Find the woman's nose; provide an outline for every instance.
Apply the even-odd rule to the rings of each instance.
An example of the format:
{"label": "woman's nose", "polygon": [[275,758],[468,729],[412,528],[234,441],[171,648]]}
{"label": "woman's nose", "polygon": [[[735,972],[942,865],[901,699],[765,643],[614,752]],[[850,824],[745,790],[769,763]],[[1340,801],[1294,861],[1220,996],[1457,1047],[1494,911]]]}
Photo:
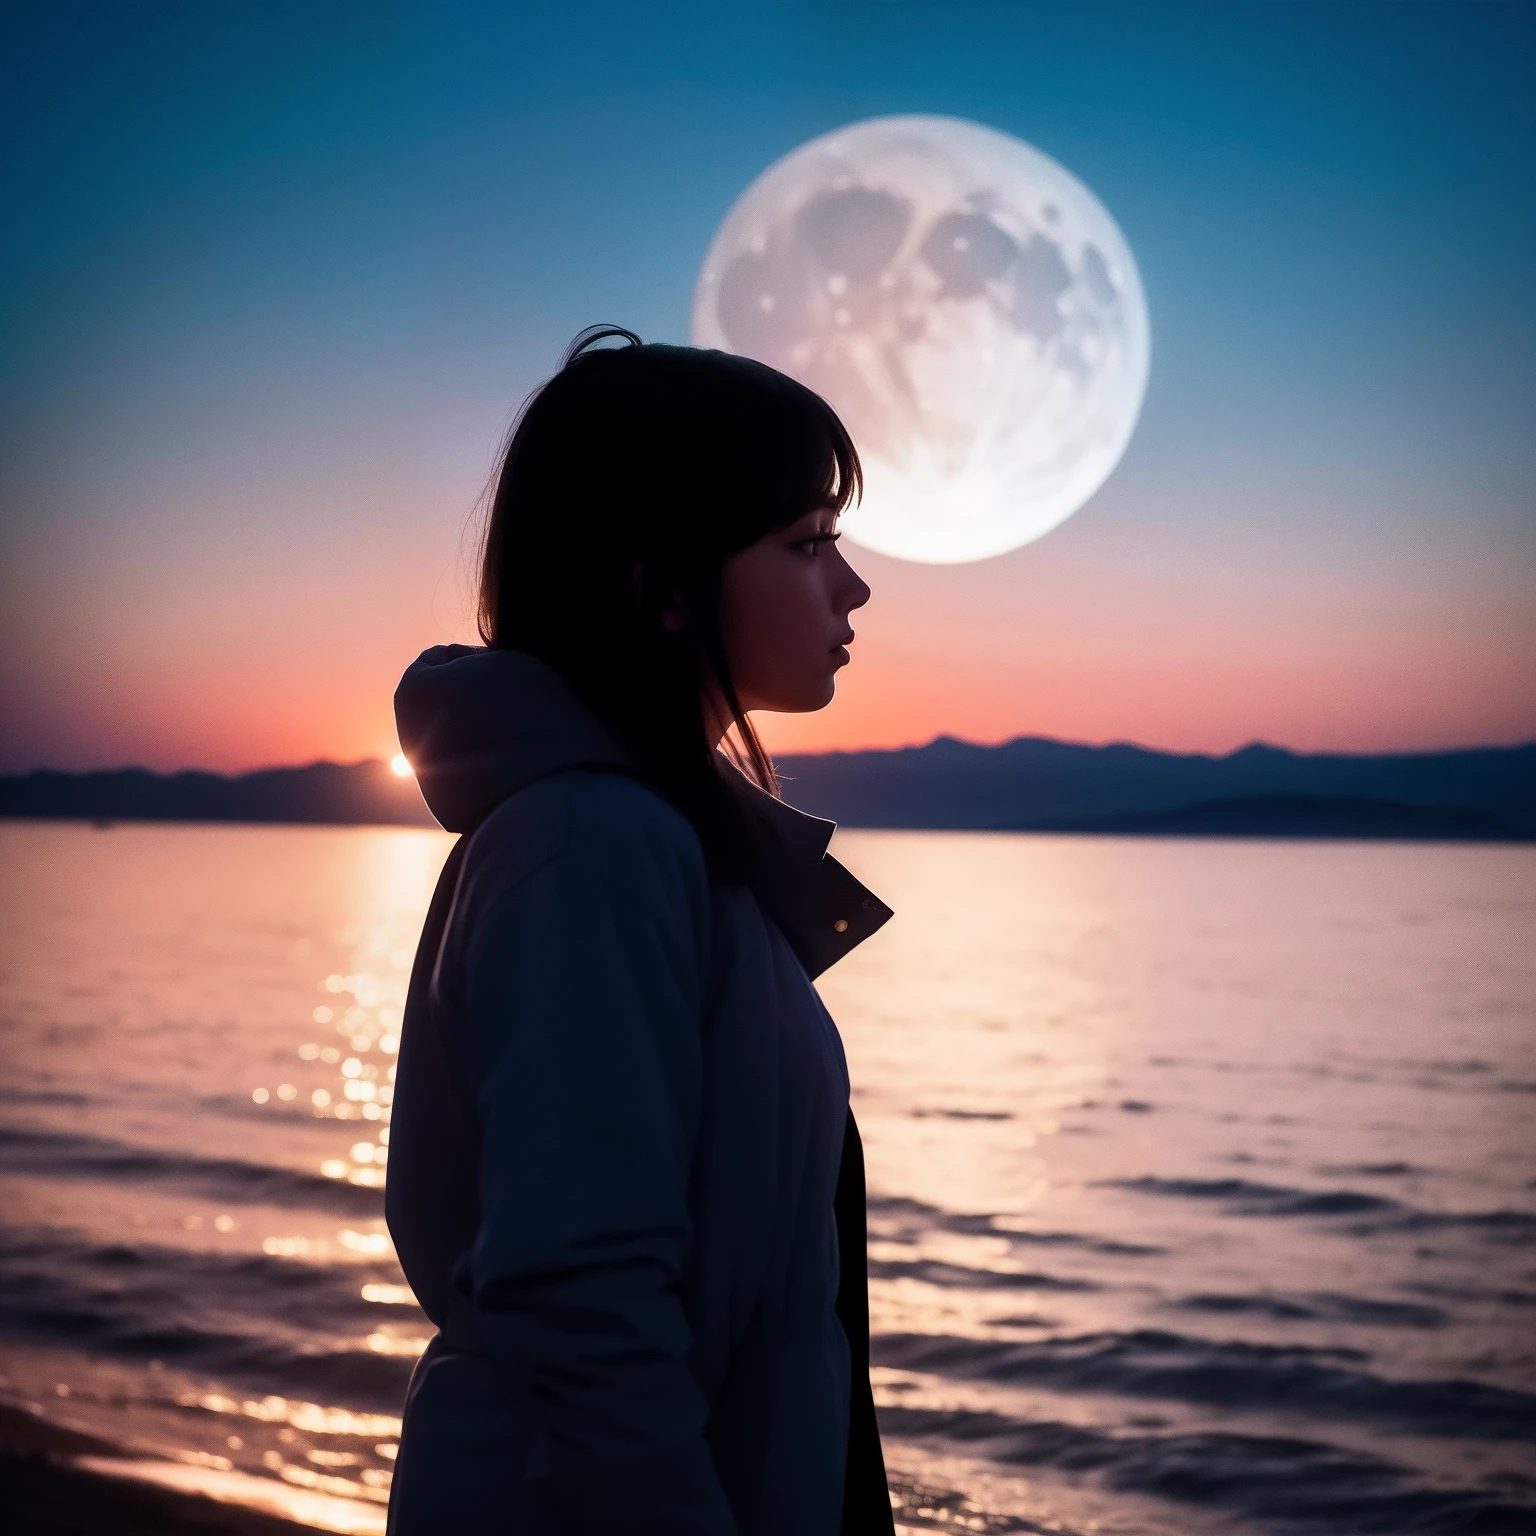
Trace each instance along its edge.
{"label": "woman's nose", "polygon": [[842,599],[841,611],[846,613],[865,605],[871,597],[871,589],[853,569],[839,551],[839,558],[843,559],[845,574],[845,582],[839,595]]}

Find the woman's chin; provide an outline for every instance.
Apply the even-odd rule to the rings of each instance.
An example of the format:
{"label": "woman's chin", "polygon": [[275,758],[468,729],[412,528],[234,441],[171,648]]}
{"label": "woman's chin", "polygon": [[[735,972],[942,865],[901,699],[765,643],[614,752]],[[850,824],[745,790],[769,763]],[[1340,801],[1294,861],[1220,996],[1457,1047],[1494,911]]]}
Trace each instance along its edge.
{"label": "woman's chin", "polygon": [[836,691],[836,678],[834,674],[827,677],[823,686],[817,692],[814,702],[809,702],[804,705],[801,712],[813,712],[825,708],[833,701]]}
{"label": "woman's chin", "polygon": [[748,712],[785,713],[811,713],[825,708],[834,700],[836,689],[835,675],[831,674],[816,685],[783,692],[770,700],[754,700],[746,705]]}

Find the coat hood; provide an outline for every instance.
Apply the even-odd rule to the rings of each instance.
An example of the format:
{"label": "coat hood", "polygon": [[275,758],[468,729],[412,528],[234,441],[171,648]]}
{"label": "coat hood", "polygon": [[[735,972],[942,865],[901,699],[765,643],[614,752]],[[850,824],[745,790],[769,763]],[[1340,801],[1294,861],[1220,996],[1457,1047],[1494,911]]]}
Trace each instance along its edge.
{"label": "coat hood", "polygon": [[[639,765],[553,668],[526,652],[447,644],[427,649],[406,671],[393,697],[399,740],[430,811],[449,832],[470,833],[501,801],[543,778],[574,768],[642,775]],[[893,913],[826,852],[836,824],[798,811],[762,791],[727,763],[724,772],[743,803],[756,834],[748,881],[760,902],[782,928],[813,978],[883,924]]]}
{"label": "coat hood", "polygon": [[553,773],[578,767],[637,773],[637,765],[553,668],[527,653],[457,645],[430,647],[405,671],[394,697],[398,737],[430,811],[448,831],[468,833],[506,797]]}

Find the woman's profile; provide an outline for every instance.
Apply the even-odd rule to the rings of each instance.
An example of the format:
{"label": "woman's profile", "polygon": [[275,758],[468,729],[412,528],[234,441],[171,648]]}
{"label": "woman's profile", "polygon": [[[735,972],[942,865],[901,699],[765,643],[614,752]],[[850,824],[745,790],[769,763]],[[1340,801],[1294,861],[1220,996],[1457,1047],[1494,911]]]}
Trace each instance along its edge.
{"label": "woman's profile", "polygon": [[832,825],[786,807],[748,713],[825,707],[868,589],[837,551],[836,518],[861,487],[858,454],[832,408],[797,382],[744,357],[654,344],[607,326],[584,333],[524,410],[503,453],[486,531],[480,589],[481,647],[438,646],[409,667],[395,697],[401,743],[437,819],[459,834],[424,924],[403,1027],[391,1129],[387,1219],[407,1278],[438,1331],[411,1380],[389,1515],[392,1535],[813,1536],[894,1531],[869,1383],[863,1163],[840,1039],[810,981],[878,927],[890,912],[826,853]]}

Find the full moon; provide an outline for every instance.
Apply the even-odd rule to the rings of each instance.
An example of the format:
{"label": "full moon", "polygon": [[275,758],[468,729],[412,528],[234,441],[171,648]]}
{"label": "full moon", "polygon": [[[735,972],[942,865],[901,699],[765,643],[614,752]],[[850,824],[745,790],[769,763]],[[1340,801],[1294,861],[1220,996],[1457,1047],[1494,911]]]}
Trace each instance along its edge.
{"label": "full moon", "polygon": [[1036,540],[1080,508],[1112,472],[1131,437],[1145,393],[1151,339],[1141,281],[1125,238],[1095,195],[1056,161],[1016,138],[975,123],[947,117],[910,115],[867,119],[809,141],[764,171],[729,210],[705,257],[693,298],[694,343],[754,357],[797,378],[832,402],[855,438],[865,469],[865,499],[843,519],[849,536],[870,549],[912,561],[956,564],[994,556]]}

